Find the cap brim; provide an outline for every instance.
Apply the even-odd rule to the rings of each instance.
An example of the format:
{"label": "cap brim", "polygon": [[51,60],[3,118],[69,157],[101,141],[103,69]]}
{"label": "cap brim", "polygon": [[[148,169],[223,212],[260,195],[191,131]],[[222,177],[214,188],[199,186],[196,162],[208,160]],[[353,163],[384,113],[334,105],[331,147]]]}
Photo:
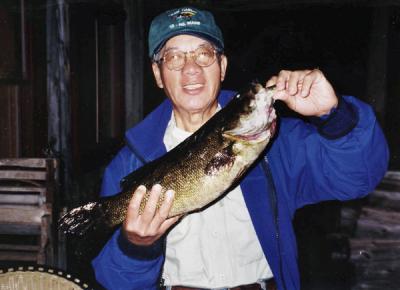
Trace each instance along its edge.
{"label": "cap brim", "polygon": [[216,47],[219,52],[222,52],[224,48],[222,43],[218,40],[212,36],[208,34],[195,31],[177,31],[173,33],[170,33],[166,38],[165,36],[165,40],[160,43],[154,50],[154,52],[152,56],[156,55],[160,51],[167,41],[173,37],[180,35],[191,35],[202,38],[203,39],[210,42]]}

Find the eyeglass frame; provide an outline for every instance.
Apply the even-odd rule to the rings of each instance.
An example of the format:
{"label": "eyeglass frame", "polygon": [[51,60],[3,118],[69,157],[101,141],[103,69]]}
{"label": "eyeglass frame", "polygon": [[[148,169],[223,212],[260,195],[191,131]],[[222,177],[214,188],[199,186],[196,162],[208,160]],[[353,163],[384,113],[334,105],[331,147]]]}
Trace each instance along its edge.
{"label": "eyeglass frame", "polygon": [[[176,51],[181,52],[185,55],[185,60],[183,64],[179,69],[175,69],[171,68],[166,65],[169,70],[174,71],[181,71],[186,64],[187,62],[187,55],[191,53],[191,57],[198,66],[203,67],[208,67],[212,65],[223,53],[223,51],[216,48],[211,44],[200,44],[196,49],[189,51],[176,50]],[[193,56],[196,50],[197,50],[202,47],[207,47],[205,46],[209,46],[211,47],[214,54],[214,58],[212,62],[209,64],[205,66],[203,66],[197,63],[195,58]],[[163,57],[160,57],[161,50],[156,54],[155,54],[153,58],[153,62],[157,63],[159,65],[163,63],[165,63],[165,53]]]}

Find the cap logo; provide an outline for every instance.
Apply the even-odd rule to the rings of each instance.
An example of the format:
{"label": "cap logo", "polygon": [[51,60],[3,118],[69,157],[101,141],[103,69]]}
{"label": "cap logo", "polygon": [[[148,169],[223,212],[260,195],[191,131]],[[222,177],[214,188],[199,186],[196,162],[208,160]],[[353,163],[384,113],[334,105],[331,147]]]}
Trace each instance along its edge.
{"label": "cap logo", "polygon": [[168,15],[170,16],[173,20],[178,22],[181,21],[189,20],[192,17],[198,13],[194,10],[190,8],[182,8],[184,9],[179,9],[175,11]]}
{"label": "cap logo", "polygon": [[196,15],[198,13],[196,11],[190,8],[186,8],[182,9],[179,9],[168,15],[175,23],[170,24],[168,28],[172,29],[176,27],[181,27],[193,25],[201,25],[200,21],[191,21],[192,17]]}

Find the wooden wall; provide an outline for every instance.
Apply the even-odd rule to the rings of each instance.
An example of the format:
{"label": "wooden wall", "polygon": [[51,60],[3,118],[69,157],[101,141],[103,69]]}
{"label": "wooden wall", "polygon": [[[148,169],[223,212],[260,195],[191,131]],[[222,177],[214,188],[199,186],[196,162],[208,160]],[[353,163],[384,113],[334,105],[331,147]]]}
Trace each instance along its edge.
{"label": "wooden wall", "polygon": [[45,45],[45,30],[43,9],[36,9],[42,5],[42,1],[30,0],[20,0],[16,1],[6,0],[0,2],[0,93],[0,157],[16,157],[43,156],[43,151],[47,142],[47,121],[46,94]]}

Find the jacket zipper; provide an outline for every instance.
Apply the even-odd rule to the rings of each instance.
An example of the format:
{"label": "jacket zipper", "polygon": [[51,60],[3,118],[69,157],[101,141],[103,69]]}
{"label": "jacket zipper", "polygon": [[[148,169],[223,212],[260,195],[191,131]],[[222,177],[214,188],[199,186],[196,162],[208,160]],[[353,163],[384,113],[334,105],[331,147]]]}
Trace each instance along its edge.
{"label": "jacket zipper", "polygon": [[275,228],[276,230],[276,240],[278,248],[279,264],[279,269],[280,275],[284,290],[287,290],[286,284],[284,279],[283,276],[283,270],[281,250],[280,239],[279,215],[279,210],[277,200],[277,194],[272,175],[270,168],[269,163],[267,156],[264,156],[263,160],[261,163],[267,178],[267,181],[269,186],[268,191],[270,199],[271,205],[271,207],[273,211]]}

